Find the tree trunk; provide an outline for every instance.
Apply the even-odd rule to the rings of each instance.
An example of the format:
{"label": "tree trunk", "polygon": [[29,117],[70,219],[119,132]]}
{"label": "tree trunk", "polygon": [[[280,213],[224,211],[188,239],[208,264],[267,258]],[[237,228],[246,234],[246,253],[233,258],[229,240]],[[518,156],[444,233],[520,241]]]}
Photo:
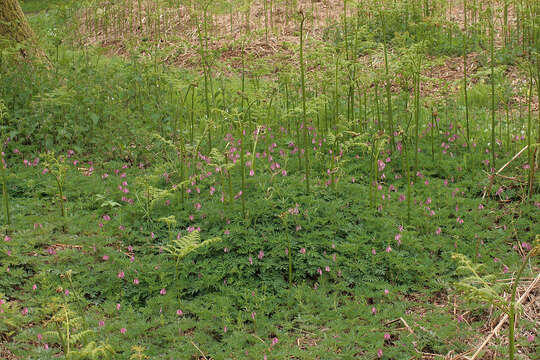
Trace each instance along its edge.
{"label": "tree trunk", "polygon": [[0,39],[8,40],[10,42],[20,43],[28,41],[35,42],[35,36],[27,21],[25,16],[17,0],[0,0]]}

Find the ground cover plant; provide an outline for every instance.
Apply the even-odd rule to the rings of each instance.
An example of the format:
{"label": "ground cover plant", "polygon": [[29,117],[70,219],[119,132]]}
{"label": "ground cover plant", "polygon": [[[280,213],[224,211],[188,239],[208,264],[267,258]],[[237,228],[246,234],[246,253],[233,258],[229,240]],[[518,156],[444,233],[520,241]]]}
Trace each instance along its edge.
{"label": "ground cover plant", "polygon": [[45,1],[19,1],[34,34],[26,41],[14,41],[0,32],[0,135],[2,147],[2,237],[0,241],[0,357],[8,359],[282,359],[539,358],[540,216],[538,166],[540,135],[540,4],[527,0],[478,1],[266,0],[145,0]]}

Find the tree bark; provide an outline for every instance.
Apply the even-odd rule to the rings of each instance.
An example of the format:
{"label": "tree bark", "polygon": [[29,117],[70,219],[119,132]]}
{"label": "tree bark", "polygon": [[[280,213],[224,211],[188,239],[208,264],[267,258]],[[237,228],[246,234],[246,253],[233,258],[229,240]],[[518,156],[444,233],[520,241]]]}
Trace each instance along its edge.
{"label": "tree bark", "polygon": [[17,0],[0,0],[0,39],[7,40],[10,42],[20,43],[29,41],[34,42],[35,40],[35,36]]}

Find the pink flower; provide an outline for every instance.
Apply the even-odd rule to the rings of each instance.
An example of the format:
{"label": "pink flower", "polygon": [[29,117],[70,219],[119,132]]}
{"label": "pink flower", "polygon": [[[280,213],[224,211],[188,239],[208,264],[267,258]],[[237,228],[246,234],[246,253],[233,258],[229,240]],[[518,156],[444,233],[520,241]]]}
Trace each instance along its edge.
{"label": "pink flower", "polygon": [[196,203],[194,206],[196,210],[200,210],[202,206],[200,203]]}
{"label": "pink flower", "polygon": [[5,234],[4,241],[7,242],[11,241],[11,236],[10,238],[7,234],[6,236]]}
{"label": "pink flower", "polygon": [[69,296],[70,292],[67,288],[64,292],[65,296]]}
{"label": "pink flower", "polygon": [[251,254],[248,259],[250,265],[253,265],[253,260]]}
{"label": "pink flower", "polygon": [[160,294],[163,295],[167,294],[166,293],[166,289],[164,288],[163,288],[160,290]]}
{"label": "pink flower", "polygon": [[322,270],[323,269],[319,268],[318,267],[317,272],[319,275],[322,275]]}
{"label": "pink flower", "polygon": [[278,339],[279,338],[275,337],[273,338],[272,339],[272,346],[276,345],[278,343]]}
{"label": "pink flower", "polygon": [[117,275],[117,276],[119,279],[123,279],[125,275],[123,271],[120,271]]}
{"label": "pink flower", "polygon": [[261,260],[264,256],[264,252],[261,250],[258,255],[258,259]]}
{"label": "pink flower", "polygon": [[385,295],[388,295],[389,294],[389,290],[387,289],[385,289],[384,292]]}
{"label": "pink flower", "polygon": [[372,315],[375,315],[377,313],[377,309],[374,307],[372,307],[371,311]]}
{"label": "pink flower", "polygon": [[253,311],[251,314],[252,321],[253,320],[255,320],[256,312]]}
{"label": "pink flower", "polygon": [[42,338],[42,334],[38,333],[37,336],[38,341],[41,341],[43,337]]}
{"label": "pink flower", "polygon": [[300,251],[301,254],[305,254],[306,253],[306,249],[305,248],[301,248]]}
{"label": "pink flower", "polygon": [[378,358],[382,358],[383,354],[383,353],[382,349],[378,349],[377,352],[377,356]]}
{"label": "pink flower", "polygon": [[384,339],[387,340],[389,340],[391,336],[390,335],[389,333],[385,333],[384,335]]}
{"label": "pink flower", "polygon": [[99,327],[103,327],[105,323],[104,322],[103,320],[100,320],[98,324]]}
{"label": "pink flower", "polygon": [[119,303],[117,303],[116,306],[117,311],[119,311],[121,307],[121,304]]}
{"label": "pink flower", "polygon": [[330,267],[328,266],[326,266],[325,269],[326,272],[330,272]]}
{"label": "pink flower", "polygon": [[27,307],[25,307],[21,312],[22,315],[27,315],[29,311]]}
{"label": "pink flower", "polygon": [[385,251],[388,253],[392,251],[392,248],[389,246],[388,245]]}
{"label": "pink flower", "polygon": [[252,169],[250,169],[249,176],[254,176],[254,170]]}
{"label": "pink flower", "polygon": [[102,259],[105,261],[107,261],[109,258],[109,256],[107,255],[103,255]]}
{"label": "pink flower", "polygon": [[376,255],[376,250],[373,248],[371,252],[373,254],[371,255]]}
{"label": "pink flower", "polygon": [[226,327],[225,325],[223,329],[223,330],[225,334],[228,330],[227,325]]}
{"label": "pink flower", "polygon": [[230,233],[230,230],[226,229],[225,231],[224,229],[224,234],[227,235],[231,234]]}
{"label": "pink flower", "polygon": [[134,284],[137,285],[140,283],[139,279],[137,278],[136,277],[133,281]]}
{"label": "pink flower", "polygon": [[531,334],[527,336],[527,341],[530,343],[534,342],[535,338],[535,335]]}
{"label": "pink flower", "polygon": [[37,289],[37,285],[35,284],[33,284],[32,289],[33,290],[35,291]]}
{"label": "pink flower", "polygon": [[125,334],[127,330],[126,328],[121,328],[120,331],[122,334]]}
{"label": "pink flower", "polygon": [[106,221],[110,221],[111,220],[110,216],[106,214],[107,215],[103,215],[103,220]]}
{"label": "pink flower", "polygon": [[183,314],[182,310],[180,309],[179,308],[176,312],[176,313],[178,316],[182,316]]}
{"label": "pink flower", "polygon": [[443,230],[439,227],[438,227],[435,232],[437,234],[435,235],[440,235],[442,231]]}

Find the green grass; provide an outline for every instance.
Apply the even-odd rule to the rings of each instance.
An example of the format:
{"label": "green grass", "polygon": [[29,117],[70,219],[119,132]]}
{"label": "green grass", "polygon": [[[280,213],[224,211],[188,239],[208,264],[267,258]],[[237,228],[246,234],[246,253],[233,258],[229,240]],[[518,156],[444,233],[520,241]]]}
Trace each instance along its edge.
{"label": "green grass", "polygon": [[57,6],[70,3],[70,0],[21,0],[20,3],[21,7],[26,14],[34,14],[43,11],[48,11],[57,7]]}
{"label": "green grass", "polygon": [[[369,78],[370,68],[357,67],[368,94],[347,113],[350,69],[342,56],[334,84],[335,51],[343,48],[343,38],[327,49],[306,47],[305,116],[302,107],[300,70],[283,68],[278,76],[246,56],[246,78],[241,80],[241,69],[222,75],[210,51],[210,74],[162,65],[154,59],[103,56],[101,48],[80,48],[73,40],[65,10],[52,10],[32,16],[32,25],[41,38],[52,65],[27,62],[3,53],[0,63],[0,128],[7,167],[5,180],[12,223],[8,225],[2,202],[3,239],[0,243],[0,345],[21,359],[134,359],[147,357],[153,359],[405,359],[465,353],[481,342],[486,321],[494,315],[478,296],[467,302],[458,290],[462,276],[452,255],[459,252],[484,267],[479,275],[509,281],[540,230],[538,181],[527,199],[525,158],[516,160],[490,185],[489,88],[478,82],[469,92],[471,143],[468,149],[463,136],[464,108],[458,91],[442,101],[434,94],[420,93],[419,129],[413,128],[414,105],[406,87],[390,90],[396,147],[392,149],[389,135],[379,130],[388,126],[383,71]],[[411,10],[400,2],[388,18],[389,74],[411,76],[410,49],[431,27],[427,18],[411,14],[409,26],[397,21]],[[526,113],[513,105],[509,127],[496,128],[497,165],[503,165],[525,146]],[[222,238],[188,253],[179,263],[166,250],[174,241],[199,228],[201,239]],[[533,322],[522,316],[515,337],[523,355],[535,359],[540,349]],[[62,201],[52,168],[44,162],[48,151],[67,167]],[[461,52],[461,46],[436,35],[426,50],[429,54]],[[305,175],[304,138],[309,145],[310,189],[306,192]],[[538,258],[531,258],[525,277],[534,277],[538,270]],[[361,40],[382,59],[375,37]],[[356,30],[380,29],[375,16]],[[25,11],[39,11],[44,2],[25,2]],[[418,132],[418,173],[414,173],[414,142]],[[348,19],[349,45],[353,48],[354,19]],[[487,351],[505,353],[503,345],[494,340]],[[405,26],[422,30],[408,39]],[[432,110],[437,110],[435,129],[430,128]],[[289,286],[289,248],[292,261],[292,282]],[[372,82],[378,81],[378,108]],[[205,74],[208,79],[208,99],[203,88]],[[208,127],[212,130],[212,150],[208,142]],[[482,68],[476,77],[488,81]],[[413,181],[407,193],[407,172]],[[309,67],[317,61],[320,72]],[[311,127],[303,128],[304,115]],[[239,154],[241,137],[245,154]],[[385,123],[375,124],[378,114]],[[61,200],[66,216],[61,216]]]}

